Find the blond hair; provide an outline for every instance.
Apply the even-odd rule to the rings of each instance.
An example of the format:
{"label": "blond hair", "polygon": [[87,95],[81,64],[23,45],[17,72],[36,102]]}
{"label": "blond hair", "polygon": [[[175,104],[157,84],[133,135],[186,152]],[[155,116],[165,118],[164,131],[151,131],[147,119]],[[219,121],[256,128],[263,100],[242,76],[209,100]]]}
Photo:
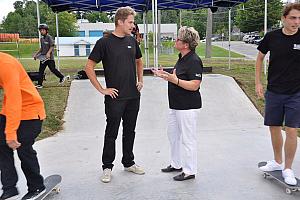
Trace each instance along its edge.
{"label": "blond hair", "polygon": [[195,50],[195,49],[199,43],[200,38],[198,32],[192,27],[190,27],[184,26],[180,28],[178,32],[178,39],[188,44],[190,50]]}
{"label": "blond hair", "polygon": [[115,14],[115,26],[118,26],[118,20],[120,20],[124,22],[128,17],[129,16],[131,15],[136,16],[136,12],[131,7],[127,6],[125,7],[121,7],[118,9],[117,10]]}

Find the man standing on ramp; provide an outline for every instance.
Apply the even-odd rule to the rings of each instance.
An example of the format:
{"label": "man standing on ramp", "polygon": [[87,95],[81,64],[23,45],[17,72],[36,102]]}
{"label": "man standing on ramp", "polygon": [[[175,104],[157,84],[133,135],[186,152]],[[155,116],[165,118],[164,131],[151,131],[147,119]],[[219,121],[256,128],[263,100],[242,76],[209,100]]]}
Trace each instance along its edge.
{"label": "man standing on ramp", "polygon": [[[266,54],[270,51],[270,60],[268,70],[268,79],[267,90],[265,94],[265,115],[264,124],[269,127],[271,136],[274,154],[274,160],[270,161],[269,160],[265,166],[260,167],[261,170],[266,171],[283,170],[282,175],[286,183],[292,185],[296,185],[297,183],[295,176],[292,170],[292,165],[296,151],[297,145],[297,128],[300,128],[300,29],[300,3],[290,3],[284,8],[282,18],[283,28],[267,33],[258,47],[259,52],[257,56],[256,67],[256,78],[255,82],[256,86],[256,92],[259,97],[264,97],[261,81],[262,64]],[[283,138],[281,132],[283,126],[285,126],[286,140],[284,145],[285,163],[283,162],[282,155]]]}
{"label": "man standing on ramp", "polygon": [[[115,158],[115,141],[117,137],[120,123],[123,119],[123,133],[122,138],[123,152],[122,163],[126,171],[129,171],[138,174],[145,174],[144,170],[139,166],[135,164],[134,159],[133,148],[135,136],[135,129],[140,103],[140,92],[143,86],[143,70],[142,55],[137,40],[130,35],[134,27],[134,21],[135,11],[129,7],[121,7],[116,11],[115,18],[115,30],[109,35],[98,40],[89,57],[85,69],[86,73],[94,87],[102,94],[105,95],[105,111],[107,124],[106,125],[102,161],[103,174],[100,181],[107,183],[111,181],[111,173],[113,166],[113,162]],[[94,69],[96,64],[102,61],[106,85],[106,89],[101,85],[97,79]]]}

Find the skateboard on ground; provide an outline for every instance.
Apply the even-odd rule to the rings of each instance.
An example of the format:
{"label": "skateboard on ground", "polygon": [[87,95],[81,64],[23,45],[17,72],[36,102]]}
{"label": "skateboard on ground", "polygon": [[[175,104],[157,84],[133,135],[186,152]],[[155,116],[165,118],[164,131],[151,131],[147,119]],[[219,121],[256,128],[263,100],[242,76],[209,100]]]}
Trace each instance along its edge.
{"label": "skateboard on ground", "polygon": [[60,184],[62,180],[62,177],[59,175],[51,175],[47,177],[46,177],[44,181],[44,184],[46,188],[46,192],[43,194],[38,198],[35,200],[41,200],[45,199],[53,190],[57,195],[60,191],[59,183]]}
{"label": "skateboard on ground", "polygon": [[[295,192],[300,191],[300,181],[297,177],[296,179],[297,181],[297,185],[293,186],[294,185],[290,185],[284,182],[284,178],[282,176],[282,172],[281,170],[278,170],[269,172],[264,171],[263,174],[263,176],[265,179],[270,176],[271,177],[278,181],[280,183],[285,186],[285,192],[288,194],[292,194],[292,192]],[[258,167],[261,167],[266,165],[268,163],[266,162],[259,162],[258,165]]]}
{"label": "skateboard on ground", "polygon": [[40,53],[36,55],[36,58],[41,61],[42,65],[43,64],[50,59],[45,56],[47,55],[43,55]]}

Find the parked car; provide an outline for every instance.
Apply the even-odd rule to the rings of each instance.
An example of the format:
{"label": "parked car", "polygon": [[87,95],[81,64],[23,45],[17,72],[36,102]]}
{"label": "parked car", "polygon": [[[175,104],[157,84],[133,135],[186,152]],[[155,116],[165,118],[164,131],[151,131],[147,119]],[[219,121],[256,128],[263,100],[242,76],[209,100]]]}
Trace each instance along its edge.
{"label": "parked car", "polygon": [[249,37],[248,43],[253,44],[254,44],[254,40],[257,40],[261,38],[259,35],[256,35],[252,36],[250,39]]}
{"label": "parked car", "polygon": [[259,39],[254,40],[254,44],[259,45],[263,38],[259,38]]}

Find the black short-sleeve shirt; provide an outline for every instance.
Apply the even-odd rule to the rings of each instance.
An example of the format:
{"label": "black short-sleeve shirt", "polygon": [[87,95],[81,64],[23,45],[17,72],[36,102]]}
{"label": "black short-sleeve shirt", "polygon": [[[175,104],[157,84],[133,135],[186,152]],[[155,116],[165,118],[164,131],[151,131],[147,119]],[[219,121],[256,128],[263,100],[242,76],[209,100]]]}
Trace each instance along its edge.
{"label": "black short-sleeve shirt", "polygon": [[[42,55],[46,55],[50,48],[55,46],[53,39],[50,35],[47,34],[47,35],[41,37],[40,41],[41,43],[41,53]],[[54,48],[53,48],[50,54],[50,60],[54,60]]]}
{"label": "black short-sleeve shirt", "polygon": [[268,71],[268,82],[267,89],[275,93],[284,94],[292,94],[297,93],[300,89],[300,31],[293,35],[285,35],[282,31],[282,29],[277,29],[279,30],[272,31],[266,34],[264,38],[261,42],[257,49],[264,54],[270,52],[270,57]]}
{"label": "black short-sleeve shirt", "polygon": [[[168,82],[168,87],[169,109],[182,110],[197,109],[202,107],[201,96],[199,90],[193,91],[186,90],[180,87],[175,84]],[[198,55],[194,51],[190,51],[189,53],[182,57],[179,53],[179,58],[174,68],[176,70],[176,74],[179,79],[188,81],[193,80],[202,80],[203,65],[201,60]]]}
{"label": "black short-sleeve shirt", "polygon": [[118,95],[117,100],[126,99],[138,98],[140,96],[140,92],[137,89],[136,85],[137,81],[136,74],[136,60],[142,57],[141,51],[137,42],[132,36],[118,37],[113,34],[109,34],[109,35],[98,40],[89,57],[89,59],[94,61],[98,64],[102,60],[104,70],[104,74],[107,88],[114,88],[119,91]]}

